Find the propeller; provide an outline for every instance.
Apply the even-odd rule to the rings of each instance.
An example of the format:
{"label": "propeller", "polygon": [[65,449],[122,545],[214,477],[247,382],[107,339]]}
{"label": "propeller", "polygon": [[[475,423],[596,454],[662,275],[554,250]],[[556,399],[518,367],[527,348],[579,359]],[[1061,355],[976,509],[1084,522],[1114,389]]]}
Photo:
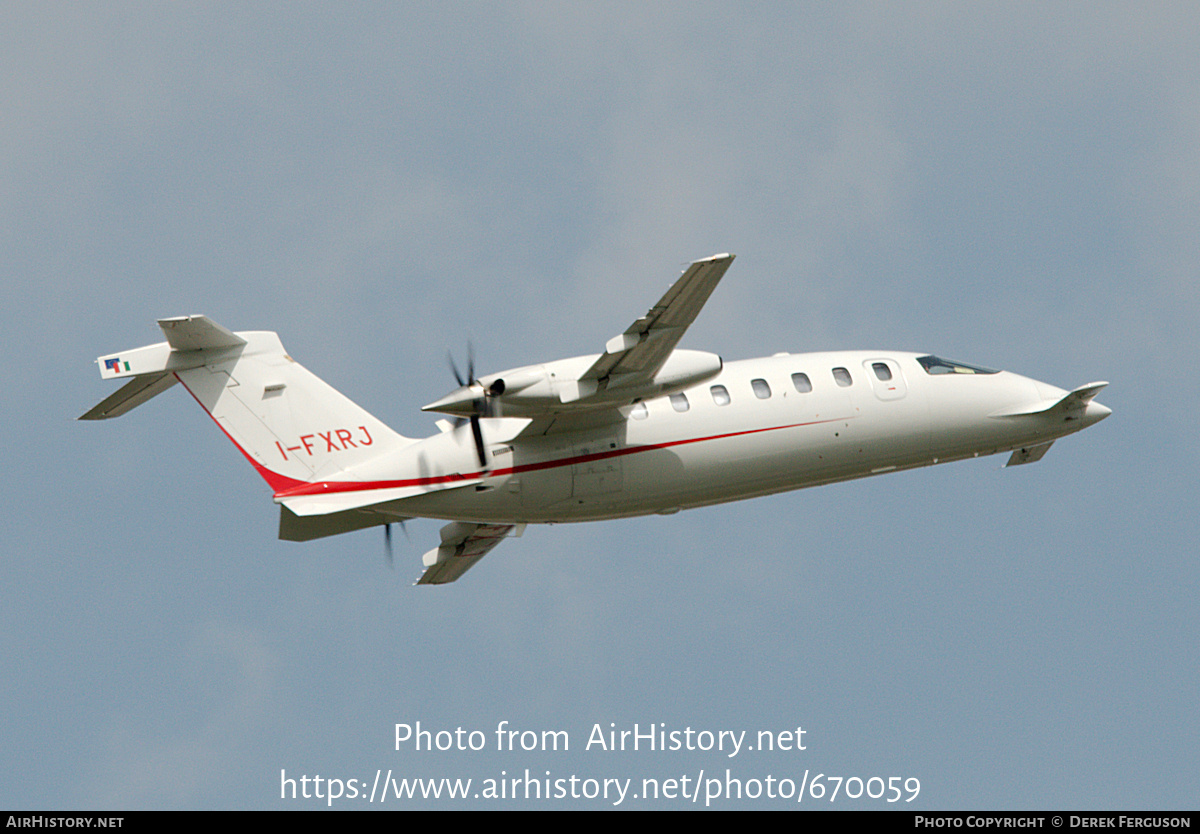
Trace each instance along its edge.
{"label": "propeller", "polygon": [[499,416],[499,403],[497,399],[505,390],[504,379],[498,379],[485,387],[475,375],[473,344],[468,340],[467,353],[467,372],[465,377],[460,373],[451,353],[447,354],[451,370],[460,387],[467,388],[472,392],[472,413],[468,419],[481,469],[487,469],[486,452],[480,422],[481,418]]}
{"label": "propeller", "polygon": [[[394,569],[394,561],[392,541],[392,522],[389,522],[384,525],[385,551],[386,558],[389,568]],[[398,522],[407,539],[409,538],[404,519]]]}

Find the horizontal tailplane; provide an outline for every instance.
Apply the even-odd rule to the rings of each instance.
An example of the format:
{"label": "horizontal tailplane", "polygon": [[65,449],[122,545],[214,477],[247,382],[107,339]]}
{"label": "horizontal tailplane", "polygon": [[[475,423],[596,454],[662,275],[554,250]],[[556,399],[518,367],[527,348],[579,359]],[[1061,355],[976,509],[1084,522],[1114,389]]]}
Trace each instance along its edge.
{"label": "horizontal tailplane", "polygon": [[219,355],[244,346],[247,341],[204,316],[197,315],[159,320],[158,324],[168,341],[97,358],[102,379],[130,379],[126,385],[81,416],[81,420],[109,419],[120,416],[168,389],[178,381],[174,372],[199,367],[216,359]]}

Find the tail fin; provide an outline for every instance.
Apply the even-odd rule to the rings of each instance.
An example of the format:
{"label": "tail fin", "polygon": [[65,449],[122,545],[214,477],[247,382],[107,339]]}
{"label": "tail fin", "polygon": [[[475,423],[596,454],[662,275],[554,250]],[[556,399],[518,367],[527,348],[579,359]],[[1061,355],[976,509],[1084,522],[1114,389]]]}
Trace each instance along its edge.
{"label": "tail fin", "polygon": [[325,480],[354,466],[411,443],[287,356],[275,332],[231,332],[202,315],[160,320],[167,342],[98,358],[102,378],[133,377],[131,381],[79,419],[105,419],[121,415],[180,381],[276,492],[316,480]]}

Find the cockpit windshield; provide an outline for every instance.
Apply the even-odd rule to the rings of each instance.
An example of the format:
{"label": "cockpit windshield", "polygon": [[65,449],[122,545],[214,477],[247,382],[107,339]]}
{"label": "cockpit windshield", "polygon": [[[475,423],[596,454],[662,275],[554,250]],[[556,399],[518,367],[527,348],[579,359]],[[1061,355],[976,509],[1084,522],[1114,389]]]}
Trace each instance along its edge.
{"label": "cockpit windshield", "polygon": [[927,372],[932,375],[955,374],[994,374],[1000,372],[993,369],[947,360],[933,355],[928,355],[916,359]]}

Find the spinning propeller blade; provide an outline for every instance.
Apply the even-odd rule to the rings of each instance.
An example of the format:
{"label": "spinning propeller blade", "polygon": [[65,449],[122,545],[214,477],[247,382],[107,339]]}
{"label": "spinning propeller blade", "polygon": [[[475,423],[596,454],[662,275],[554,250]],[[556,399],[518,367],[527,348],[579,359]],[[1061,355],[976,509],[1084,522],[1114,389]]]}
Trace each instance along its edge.
{"label": "spinning propeller blade", "polygon": [[502,380],[493,384],[490,389],[483,386],[475,376],[473,344],[468,340],[467,349],[467,374],[465,379],[460,373],[451,353],[447,354],[451,371],[460,387],[468,388],[477,395],[472,399],[472,415],[468,418],[481,469],[487,469],[487,460],[480,419],[484,417],[496,416],[498,404],[492,402],[491,398],[503,392],[504,388]]}

